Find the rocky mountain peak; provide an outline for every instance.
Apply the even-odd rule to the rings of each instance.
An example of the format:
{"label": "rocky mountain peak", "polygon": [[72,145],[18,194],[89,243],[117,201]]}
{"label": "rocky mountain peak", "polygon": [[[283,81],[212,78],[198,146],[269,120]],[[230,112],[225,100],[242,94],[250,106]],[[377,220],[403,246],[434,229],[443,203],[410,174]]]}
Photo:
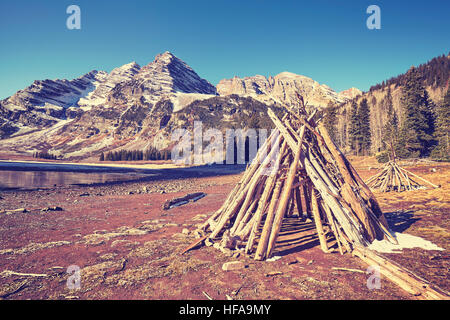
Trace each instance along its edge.
{"label": "rocky mountain peak", "polygon": [[325,107],[330,101],[334,103],[340,103],[346,100],[346,97],[341,96],[329,87],[318,82],[308,77],[290,72],[286,71],[273,76],[268,77],[257,75],[252,77],[225,79],[219,82],[217,86],[217,90],[220,95],[238,94],[239,95],[250,96],[260,101],[269,103],[278,102],[283,104],[294,105],[298,104],[298,95],[299,93],[310,106]]}

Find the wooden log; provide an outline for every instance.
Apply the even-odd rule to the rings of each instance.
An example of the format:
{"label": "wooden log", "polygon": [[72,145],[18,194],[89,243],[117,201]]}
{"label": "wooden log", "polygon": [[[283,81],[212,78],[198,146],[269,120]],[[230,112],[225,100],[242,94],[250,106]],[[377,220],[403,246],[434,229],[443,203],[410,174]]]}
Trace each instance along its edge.
{"label": "wooden log", "polygon": [[382,229],[389,231],[385,234],[387,239],[394,243],[397,243],[396,239],[393,237],[386,220],[375,197],[368,186],[364,182],[353,167],[345,158],[329,136],[326,130],[323,126],[323,124],[319,124],[318,129],[322,135],[324,139],[326,145],[335,159],[341,173],[345,181],[352,187],[356,186],[356,183],[361,188],[362,194],[361,194],[366,201],[374,215],[383,227]]}
{"label": "wooden log", "polygon": [[180,254],[181,255],[182,255],[187,252],[191,250],[199,245],[205,240],[209,237],[206,235],[196,240],[182,251]]}
{"label": "wooden log", "polygon": [[310,179],[314,186],[320,193],[323,199],[332,210],[337,219],[347,235],[352,239],[352,241],[363,245],[367,244],[367,240],[362,236],[363,230],[360,225],[358,221],[348,212],[343,208],[341,203],[332,195],[324,181],[321,178],[310,163],[308,158],[304,157],[300,160],[302,161]]}
{"label": "wooden log", "polygon": [[[268,155],[264,160],[255,175],[250,182],[250,187],[247,193],[244,201],[237,215],[233,226],[230,231],[232,236],[234,235],[245,213],[253,198],[254,193],[257,185],[261,176],[264,180],[267,177],[264,173],[267,166],[272,158],[280,150],[276,148],[273,148]],[[276,143],[280,143],[277,141],[281,140],[281,136],[279,136]]]}
{"label": "wooden log", "polygon": [[344,200],[350,205],[351,209],[355,212],[357,217],[364,227],[365,231],[365,235],[367,239],[371,242],[377,238],[377,231],[375,227],[376,222],[375,222],[370,219],[368,214],[361,205],[350,185],[344,182],[341,189],[341,194]]}
{"label": "wooden log", "polygon": [[423,181],[432,186],[435,188],[439,188],[440,187],[423,178],[401,167],[399,167],[402,171],[406,172],[406,173],[411,175],[422,181]]}
{"label": "wooden log", "polygon": [[[258,191],[255,194],[254,198],[252,201],[239,225],[236,229],[234,235],[242,237],[241,238],[241,240],[244,240],[243,231],[247,226],[248,228],[249,221],[252,217],[253,215],[252,214],[257,206],[259,201],[260,195]],[[261,184],[257,187],[262,189],[264,183],[259,183]]]}
{"label": "wooden log", "polygon": [[304,201],[306,213],[306,216],[311,219],[312,219],[312,212],[310,204],[311,204],[310,198],[311,200],[311,195],[313,188],[313,186],[311,182],[304,184],[302,190],[303,188]]}
{"label": "wooden log", "polygon": [[257,212],[255,214],[255,221],[253,224],[251,232],[248,240],[246,245],[245,252],[246,254],[250,253],[255,241],[256,234],[261,223],[262,219],[269,197],[275,186],[275,182],[276,174],[272,174],[267,180],[264,191],[259,201]]}
{"label": "wooden log", "polygon": [[380,272],[386,276],[390,280],[395,283],[408,292],[422,299],[443,300],[449,300],[450,298],[449,294],[436,286],[435,286],[394,262],[366,248],[356,247],[352,253],[370,265],[376,265],[380,267]]}
{"label": "wooden log", "polygon": [[[246,185],[242,192],[238,194],[229,207],[228,210],[223,213],[217,225],[212,232],[211,238],[215,238],[223,229],[229,220],[238,212],[239,220],[236,218],[238,224],[242,216],[250,203],[251,199],[251,195],[248,194],[253,192],[259,179],[264,172],[264,168],[270,160],[271,155],[279,150],[276,148],[272,148],[272,149],[267,157],[266,157],[261,165],[256,167],[258,170],[255,169],[256,173],[252,177]],[[276,137],[274,145],[278,144],[281,140],[281,135]],[[235,226],[237,226],[236,222],[233,226],[233,232]]]}
{"label": "wooden log", "polygon": [[[257,154],[254,160],[244,173],[242,178],[229,194],[226,200],[222,205],[220,209],[215,212],[199,229],[202,230],[206,230],[213,222],[217,223],[215,220],[225,212],[228,211],[230,206],[237,195],[242,194],[247,186],[249,181],[253,176],[259,165],[258,161],[260,161],[269,148],[269,142],[274,141],[278,141],[279,131],[274,130],[268,138],[264,143],[259,149]],[[285,116],[283,119],[287,118]]]}
{"label": "wooden log", "polygon": [[283,124],[278,118],[273,111],[269,108],[268,110],[268,114],[271,119],[276,127],[280,132],[293,152],[295,152],[297,143],[290,133]]}
{"label": "wooden log", "polygon": [[316,229],[320,243],[321,248],[323,252],[327,253],[329,252],[323,228],[321,221],[319,210],[318,196],[314,191],[311,198],[312,202],[312,211],[316,228]]}
{"label": "wooden log", "polygon": [[[299,218],[303,218],[303,212],[301,199],[300,184],[301,186],[300,182],[296,182],[300,185],[298,186],[297,186],[292,190],[294,190],[295,202]],[[298,175],[296,178],[296,181],[299,181]]]}
{"label": "wooden log", "polygon": [[300,154],[302,153],[303,138],[305,133],[305,126],[303,126],[300,131],[299,138],[296,149],[295,150],[293,163],[292,161],[290,168],[283,192],[277,210],[275,217],[274,223],[270,237],[268,247],[267,256],[270,257],[280,230],[284,214],[285,214],[288,203],[289,198],[292,193],[292,186],[295,179],[300,158]]}
{"label": "wooden log", "polygon": [[335,222],[330,208],[322,201],[321,203],[324,210],[326,214],[329,225],[330,225],[334,235],[341,255],[345,254],[344,253],[341,243],[342,241],[337,230],[336,224]]}
{"label": "wooden log", "polygon": [[309,147],[308,150],[308,156],[310,161],[314,168],[324,181],[327,186],[334,196],[339,196],[339,192],[335,184],[333,183],[328,175],[312,153]]}
{"label": "wooden log", "polygon": [[277,181],[274,190],[270,203],[268,211],[261,235],[255,255],[255,260],[263,260],[266,256],[267,248],[270,235],[270,231],[271,231],[274,219],[275,211],[275,207],[278,201],[283,182],[284,181]]}

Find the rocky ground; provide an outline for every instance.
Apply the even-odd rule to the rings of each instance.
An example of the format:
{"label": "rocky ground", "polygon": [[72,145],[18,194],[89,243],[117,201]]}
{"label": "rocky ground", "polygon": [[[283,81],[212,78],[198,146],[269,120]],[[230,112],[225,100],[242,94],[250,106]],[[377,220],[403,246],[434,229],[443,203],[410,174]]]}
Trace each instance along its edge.
{"label": "rocky ground", "polygon": [[[289,237],[289,244],[280,240],[275,253],[280,259],[268,262],[258,262],[241,255],[231,256],[212,247],[203,247],[181,254],[184,248],[196,240],[194,229],[220,206],[241,175],[233,174],[221,176],[196,177],[92,186],[64,187],[30,191],[4,191],[0,195],[0,299],[209,299],[359,299],[414,299],[383,277],[381,290],[368,290],[367,285],[366,265],[357,258],[337,253],[324,254],[317,245],[318,240],[307,224],[302,226],[307,234],[304,238]],[[400,254],[386,255],[445,290],[450,290],[448,278],[450,237],[448,216],[450,207],[449,195],[450,164],[427,163],[406,167],[443,187],[435,190],[422,190],[400,193],[376,194],[382,208],[386,212],[393,229],[422,237],[442,247],[446,251],[427,251],[420,249],[406,249]],[[194,192],[206,192],[206,198],[167,210],[162,209],[164,202]],[[377,164],[371,159],[351,159],[362,177],[366,178],[375,173]],[[67,282],[76,278],[77,273],[67,273],[68,269],[80,271],[80,289],[70,289]],[[233,260],[242,262],[235,271],[223,271],[222,265]],[[281,231],[287,235],[296,222],[288,221]]]}

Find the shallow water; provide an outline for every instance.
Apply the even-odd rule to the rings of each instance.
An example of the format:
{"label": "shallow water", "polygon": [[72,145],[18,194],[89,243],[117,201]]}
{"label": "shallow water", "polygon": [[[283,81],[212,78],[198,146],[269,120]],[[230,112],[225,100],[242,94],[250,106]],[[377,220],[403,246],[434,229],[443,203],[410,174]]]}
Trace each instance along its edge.
{"label": "shallow water", "polygon": [[66,172],[44,171],[16,171],[0,170],[0,190],[16,188],[23,189],[27,189],[48,188],[58,186],[65,186],[79,184],[88,184],[114,182],[127,181],[135,180],[147,176],[146,174],[128,173],[99,173],[91,172],[87,173],[77,172]]}

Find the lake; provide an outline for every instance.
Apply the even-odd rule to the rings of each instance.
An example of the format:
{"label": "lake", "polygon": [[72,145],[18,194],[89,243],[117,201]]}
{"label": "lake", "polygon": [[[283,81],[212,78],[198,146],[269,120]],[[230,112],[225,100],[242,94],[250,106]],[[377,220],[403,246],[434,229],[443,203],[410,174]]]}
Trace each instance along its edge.
{"label": "lake", "polygon": [[64,186],[82,184],[90,184],[131,181],[136,180],[154,175],[154,174],[140,172],[136,170],[124,168],[97,167],[92,166],[37,163],[13,162],[0,161],[0,190],[13,189],[28,189],[49,188],[57,186]]}

